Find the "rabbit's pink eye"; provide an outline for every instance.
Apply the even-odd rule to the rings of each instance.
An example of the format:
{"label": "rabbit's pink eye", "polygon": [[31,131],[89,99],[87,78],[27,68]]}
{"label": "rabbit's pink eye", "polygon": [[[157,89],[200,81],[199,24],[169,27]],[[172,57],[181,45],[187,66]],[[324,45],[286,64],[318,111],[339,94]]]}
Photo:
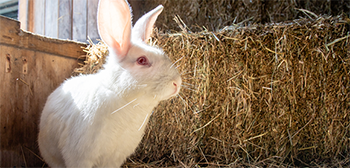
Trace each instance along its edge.
{"label": "rabbit's pink eye", "polygon": [[142,56],[138,58],[137,59],[137,63],[140,65],[149,65],[149,62],[146,56]]}

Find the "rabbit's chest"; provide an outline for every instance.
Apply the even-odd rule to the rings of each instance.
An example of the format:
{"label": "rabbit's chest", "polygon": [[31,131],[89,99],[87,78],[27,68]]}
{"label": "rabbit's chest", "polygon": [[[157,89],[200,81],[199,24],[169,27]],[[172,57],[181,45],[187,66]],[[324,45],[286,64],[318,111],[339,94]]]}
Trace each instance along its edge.
{"label": "rabbit's chest", "polygon": [[108,157],[117,158],[125,158],[134,152],[134,151],[140,142],[144,133],[144,130],[148,121],[149,117],[148,115],[138,111],[134,111],[135,109],[126,108],[113,114],[109,117],[101,124],[102,126],[100,130],[101,131],[97,141],[98,144],[103,144],[100,149],[101,158],[110,158]]}

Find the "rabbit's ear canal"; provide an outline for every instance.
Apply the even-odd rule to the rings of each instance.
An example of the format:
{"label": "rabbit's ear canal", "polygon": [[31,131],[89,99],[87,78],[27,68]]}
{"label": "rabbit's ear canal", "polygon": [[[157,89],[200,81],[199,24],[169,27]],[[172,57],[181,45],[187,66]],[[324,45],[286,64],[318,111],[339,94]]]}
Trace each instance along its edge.
{"label": "rabbit's ear canal", "polygon": [[154,24],[158,16],[162,11],[164,6],[160,5],[154,9],[141,17],[135,24],[132,31],[133,35],[133,38],[137,38],[142,40],[146,42],[150,37],[151,35]]}
{"label": "rabbit's ear canal", "polygon": [[113,48],[117,55],[119,60],[122,60],[126,55],[130,47],[131,35],[131,11],[128,3],[124,0],[100,0],[98,10],[98,27],[99,33],[103,41],[109,46]]}

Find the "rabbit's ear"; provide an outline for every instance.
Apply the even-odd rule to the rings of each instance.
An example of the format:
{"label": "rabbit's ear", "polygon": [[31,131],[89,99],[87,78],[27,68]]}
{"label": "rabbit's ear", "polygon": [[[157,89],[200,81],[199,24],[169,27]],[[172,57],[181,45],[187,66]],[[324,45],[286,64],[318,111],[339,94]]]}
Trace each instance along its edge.
{"label": "rabbit's ear", "polygon": [[131,11],[128,3],[124,0],[100,0],[98,10],[98,27],[99,33],[103,41],[109,46],[113,48],[117,55],[119,60],[122,60],[126,55],[130,47],[131,35]]}
{"label": "rabbit's ear", "polygon": [[133,35],[132,33],[133,38],[137,38],[143,40],[143,41],[147,41],[150,37],[152,32],[153,26],[158,16],[162,11],[164,6],[160,5],[154,9],[141,17],[135,24],[132,31]]}

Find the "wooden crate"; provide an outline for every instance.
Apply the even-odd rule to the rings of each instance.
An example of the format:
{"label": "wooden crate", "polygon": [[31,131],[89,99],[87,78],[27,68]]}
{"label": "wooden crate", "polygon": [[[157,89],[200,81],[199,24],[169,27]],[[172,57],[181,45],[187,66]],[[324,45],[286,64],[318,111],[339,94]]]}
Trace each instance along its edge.
{"label": "wooden crate", "polygon": [[0,16],[0,84],[0,138],[1,142],[0,155],[0,167],[12,167],[16,166],[37,167],[41,167],[44,163],[40,158],[37,142],[38,125],[41,112],[48,95],[66,79],[70,77],[72,71],[77,65],[77,58],[85,54],[81,47],[86,44],[70,41],[53,39],[37,35],[21,30],[19,22],[11,19]]}

